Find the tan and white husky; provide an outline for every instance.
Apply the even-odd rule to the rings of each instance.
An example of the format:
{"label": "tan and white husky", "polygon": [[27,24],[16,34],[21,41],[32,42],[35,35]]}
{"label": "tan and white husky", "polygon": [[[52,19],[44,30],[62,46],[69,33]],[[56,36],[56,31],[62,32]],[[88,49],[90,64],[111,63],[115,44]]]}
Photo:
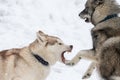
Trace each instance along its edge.
{"label": "tan and white husky", "polygon": [[38,31],[37,34],[37,39],[28,46],[27,46],[23,48],[16,49],[16,48],[8,50],[1,51],[0,54],[0,80],[45,80],[48,74],[49,74],[50,66],[54,64],[58,61],[60,61],[64,63],[65,60],[64,55],[65,52],[71,52],[71,51],[73,47],[72,45],[65,45],[62,41],[62,40],[57,37],[47,35],[40,31]]}

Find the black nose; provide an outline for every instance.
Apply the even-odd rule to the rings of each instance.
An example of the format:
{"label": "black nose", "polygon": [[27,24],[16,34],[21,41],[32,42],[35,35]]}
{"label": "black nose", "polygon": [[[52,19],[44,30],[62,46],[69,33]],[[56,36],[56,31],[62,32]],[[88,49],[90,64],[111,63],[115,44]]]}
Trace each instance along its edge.
{"label": "black nose", "polygon": [[73,47],[73,45],[70,45],[71,50]]}
{"label": "black nose", "polygon": [[78,15],[80,18],[81,13],[79,13]]}

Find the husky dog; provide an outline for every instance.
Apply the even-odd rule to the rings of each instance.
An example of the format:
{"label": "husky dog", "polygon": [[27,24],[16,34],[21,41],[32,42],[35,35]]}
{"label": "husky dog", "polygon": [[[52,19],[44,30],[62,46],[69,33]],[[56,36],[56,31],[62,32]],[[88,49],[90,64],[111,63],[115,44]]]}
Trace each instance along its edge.
{"label": "husky dog", "polygon": [[45,80],[47,76],[48,75],[50,70],[50,66],[56,63],[56,61],[65,62],[64,53],[67,52],[71,52],[71,51],[73,47],[72,45],[68,45],[64,44],[62,40],[57,37],[47,35],[40,31],[38,31],[37,34],[37,39],[28,46],[23,48],[19,48],[17,50],[16,48],[8,50],[4,50],[0,52],[0,80]]}
{"label": "husky dog", "polygon": [[71,61],[66,61],[66,64],[69,65],[74,65],[82,58],[84,58],[89,59],[93,61],[90,66],[89,68],[83,77],[83,79],[88,78],[90,77],[95,67],[97,67],[98,70],[102,78],[104,78],[106,80],[120,80],[120,45],[120,10],[119,6],[116,2],[115,0],[87,0],[86,4],[85,5],[85,9],[78,15],[83,19],[85,19],[85,22],[91,22],[94,26],[94,27],[91,31],[92,38],[93,42],[93,48],[90,50],[83,50],[79,52],[78,53]]}

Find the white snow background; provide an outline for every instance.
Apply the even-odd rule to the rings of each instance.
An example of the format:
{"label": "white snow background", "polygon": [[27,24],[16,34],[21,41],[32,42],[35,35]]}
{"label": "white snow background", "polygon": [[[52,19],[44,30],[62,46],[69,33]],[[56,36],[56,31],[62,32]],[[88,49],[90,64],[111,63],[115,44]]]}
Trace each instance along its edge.
{"label": "white snow background", "polygon": [[[78,51],[85,49],[91,49],[92,47],[92,43],[91,38],[90,31],[93,26],[93,25],[89,23],[85,23],[84,20],[80,19],[78,15],[84,8],[84,3],[85,5],[86,0],[0,0],[0,50],[8,49],[13,48],[17,48],[26,46],[34,40],[35,40],[36,36],[36,32],[39,30],[41,30],[46,33],[50,35],[58,36],[60,38],[67,44],[72,44],[74,47],[73,52],[69,54],[65,54],[66,59],[71,59],[76,55]],[[87,60],[81,60],[77,65],[73,67],[69,67],[61,63],[57,62],[56,65],[52,66],[51,68],[51,72],[47,79],[48,80],[82,80],[81,78],[91,62]],[[95,70],[90,79],[87,80],[99,80],[99,77],[96,70]],[[119,1],[120,4],[120,0],[116,0]]]}

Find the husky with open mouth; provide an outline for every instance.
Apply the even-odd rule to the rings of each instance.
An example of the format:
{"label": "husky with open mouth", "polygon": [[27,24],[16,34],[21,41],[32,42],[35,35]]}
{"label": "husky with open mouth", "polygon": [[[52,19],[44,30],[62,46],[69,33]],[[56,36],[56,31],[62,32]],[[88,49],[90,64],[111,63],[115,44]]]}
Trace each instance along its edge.
{"label": "husky with open mouth", "polygon": [[94,26],[91,31],[92,38],[93,42],[93,48],[88,50],[83,50],[79,51],[77,55],[70,61],[67,61],[66,64],[69,65],[74,65],[79,62],[79,60],[83,58],[88,59],[93,61],[90,66],[88,70],[86,72],[83,77],[83,79],[89,78],[90,77],[92,73],[96,66],[101,77],[106,80],[120,80],[120,8],[116,1],[114,0],[87,0],[86,5],[85,3],[85,8],[82,12],[81,11],[79,15],[83,20],[84,18],[85,22],[89,22],[93,24]]}
{"label": "husky with open mouth", "polygon": [[72,45],[68,45],[64,44],[62,40],[59,38],[54,36],[50,36],[46,34],[41,31],[38,31],[37,34],[37,39],[28,46],[24,47],[25,48],[20,48],[16,49],[16,48],[8,50],[4,50],[0,52],[0,80],[45,80],[47,76],[48,75],[50,70],[50,66],[55,64],[58,61],[65,63],[65,59],[64,54],[66,52],[71,52],[71,51],[73,47]]}

